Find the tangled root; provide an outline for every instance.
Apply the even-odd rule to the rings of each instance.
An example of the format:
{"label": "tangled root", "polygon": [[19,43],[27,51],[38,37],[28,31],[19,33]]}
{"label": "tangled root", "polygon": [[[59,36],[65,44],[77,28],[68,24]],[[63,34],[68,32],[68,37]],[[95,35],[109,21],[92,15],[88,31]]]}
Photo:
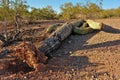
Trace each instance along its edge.
{"label": "tangled root", "polygon": [[45,57],[44,54],[36,49],[36,48],[32,43],[26,42],[21,42],[15,46],[13,50],[15,54],[15,55],[18,59],[22,60],[28,64],[29,66],[30,67],[35,69],[36,70],[41,69],[42,70],[45,66],[44,62],[45,63],[47,59],[46,55]]}

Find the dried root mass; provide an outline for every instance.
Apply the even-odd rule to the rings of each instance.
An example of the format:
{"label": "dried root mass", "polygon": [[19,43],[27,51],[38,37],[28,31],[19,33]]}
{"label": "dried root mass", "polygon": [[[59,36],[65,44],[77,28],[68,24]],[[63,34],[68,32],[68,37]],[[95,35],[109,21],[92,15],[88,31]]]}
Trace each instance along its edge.
{"label": "dried root mass", "polygon": [[29,66],[30,67],[35,68],[33,69],[38,69],[38,67],[46,66],[43,64],[46,62],[47,58],[48,57],[44,56],[44,54],[36,49],[36,48],[32,43],[26,42],[22,42],[18,44],[14,47],[14,52],[16,57],[21,60],[25,61]]}

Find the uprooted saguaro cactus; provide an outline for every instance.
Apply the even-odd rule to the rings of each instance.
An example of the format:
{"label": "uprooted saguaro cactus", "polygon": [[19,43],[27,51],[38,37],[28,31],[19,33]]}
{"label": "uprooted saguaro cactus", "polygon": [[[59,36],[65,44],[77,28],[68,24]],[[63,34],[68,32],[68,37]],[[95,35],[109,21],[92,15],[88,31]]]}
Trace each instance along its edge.
{"label": "uprooted saguaro cactus", "polygon": [[[31,67],[37,70],[39,69],[40,70],[44,68],[45,67],[44,63],[46,62],[48,56],[49,59],[52,55],[51,54],[52,50],[53,52],[56,48],[57,50],[60,45],[61,45],[62,41],[63,41],[70,35],[71,35],[72,32],[78,33],[79,31],[79,34],[84,34],[82,33],[87,34],[88,32],[92,32],[87,28],[94,29],[91,27],[89,27],[93,25],[90,24],[89,26],[89,22],[87,23],[84,22],[88,22],[86,21],[82,21],[82,26],[80,21],[80,24],[77,23],[77,26],[76,26],[76,23],[66,23],[60,27],[55,31],[51,34],[50,35],[40,46],[39,48],[39,52],[35,47],[35,46],[30,43],[26,42],[23,42],[14,47],[15,56],[19,59],[23,60],[24,61]],[[100,27],[95,29],[99,30],[97,29],[101,30],[102,26],[95,22],[92,22],[92,24],[97,25],[94,27]],[[78,30],[78,32],[75,31],[76,27],[79,29]],[[91,21],[90,22],[91,24]]]}
{"label": "uprooted saguaro cactus", "polygon": [[[55,25],[54,25],[49,28],[48,27],[48,32],[49,34],[49,30],[54,33],[50,34],[50,35],[42,44],[39,48],[39,50],[43,52],[47,57],[48,55],[48,58],[52,56],[51,53],[53,51],[58,48],[61,44],[63,40],[64,40],[70,35],[72,34],[70,33],[81,34],[87,34],[95,30],[101,30],[102,28],[102,23],[98,23],[94,21],[90,20],[85,20],[87,21],[83,20],[79,20],[81,21],[78,21],[70,23],[66,23],[62,25],[62,26],[58,28],[56,24],[56,26]],[[56,28],[55,27],[57,27],[57,30]],[[56,30],[55,32],[55,28]]]}

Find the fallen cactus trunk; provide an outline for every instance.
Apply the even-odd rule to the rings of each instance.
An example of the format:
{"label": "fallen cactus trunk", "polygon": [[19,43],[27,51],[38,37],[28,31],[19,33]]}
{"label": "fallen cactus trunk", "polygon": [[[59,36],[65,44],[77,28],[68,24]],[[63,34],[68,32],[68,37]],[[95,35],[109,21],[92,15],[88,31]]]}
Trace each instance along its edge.
{"label": "fallen cactus trunk", "polygon": [[74,27],[80,27],[85,23],[83,22],[87,22],[84,20],[80,20],[76,21],[72,22],[72,23]]}
{"label": "fallen cactus trunk", "polygon": [[[102,30],[103,24],[101,23],[96,22],[92,20],[88,20],[84,21],[84,23],[80,26],[76,26],[78,27],[74,26],[73,33],[76,34],[80,35],[83,34],[87,34],[93,32],[95,30]],[[82,22],[81,20],[80,24]],[[78,23],[77,22],[77,24],[78,24]]]}
{"label": "fallen cactus trunk", "polygon": [[58,23],[54,24],[48,27],[49,28],[45,31],[48,33],[51,33],[55,31],[55,30],[61,26],[62,26],[62,23]]}
{"label": "fallen cactus trunk", "polygon": [[51,58],[52,57],[51,52],[58,48],[59,48],[60,44],[61,46],[61,41],[56,37],[49,37],[51,38],[47,38],[38,49],[46,55],[44,56],[48,56],[46,57]]}
{"label": "fallen cactus trunk", "polygon": [[59,28],[53,33],[49,36],[52,37],[56,37],[61,41],[62,41],[68,37],[72,32],[73,26],[73,24],[69,23],[65,23],[64,25]]}
{"label": "fallen cactus trunk", "polygon": [[55,25],[54,25],[49,28],[51,30],[49,31],[54,31],[53,33],[51,34],[50,35],[42,44],[39,48],[39,50],[45,54],[46,56],[51,57],[52,56],[51,53],[53,51],[59,47],[61,45],[62,41],[63,41],[70,35],[72,34],[70,33],[81,34],[87,34],[97,29],[97,30],[101,30],[102,26],[101,27],[100,23],[95,22],[91,20],[86,20],[88,21],[82,20],[80,21],[70,23],[66,23],[61,26],[62,27],[57,28],[57,29],[55,32],[54,29],[55,31]]}
{"label": "fallen cactus trunk", "polygon": [[86,22],[88,23],[89,27],[90,27],[95,30],[102,30],[103,24],[101,23],[96,22],[92,20],[87,20]]}
{"label": "fallen cactus trunk", "polygon": [[67,24],[69,23],[65,23],[64,25],[60,27],[54,32],[49,36],[50,37],[46,39],[39,48],[40,51],[44,53],[44,54],[50,58],[52,55],[50,53],[56,49],[61,45],[62,41],[66,39],[72,32],[72,29],[73,27],[71,23]]}
{"label": "fallen cactus trunk", "polygon": [[83,27],[79,28],[77,27],[75,28],[74,28],[73,32],[75,33],[73,34],[78,34],[78,35],[82,34],[86,34],[90,33],[94,31],[92,28],[88,27]]}
{"label": "fallen cactus trunk", "polygon": [[74,27],[73,32],[75,34],[81,35],[82,34],[87,34],[94,31],[91,27],[90,28],[87,22],[84,22],[83,25],[82,25],[78,27]]}

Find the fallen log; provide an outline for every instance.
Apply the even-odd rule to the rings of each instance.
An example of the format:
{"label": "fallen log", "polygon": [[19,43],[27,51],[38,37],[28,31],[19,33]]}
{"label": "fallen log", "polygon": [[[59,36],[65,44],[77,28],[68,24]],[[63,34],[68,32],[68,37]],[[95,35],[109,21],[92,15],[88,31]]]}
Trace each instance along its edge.
{"label": "fallen log", "polygon": [[87,22],[84,22],[83,25],[82,25],[79,27],[74,27],[73,32],[75,34],[81,35],[82,34],[87,34],[94,31],[91,27],[90,28]]}
{"label": "fallen log", "polygon": [[58,27],[62,26],[62,23],[55,23],[57,24],[50,25],[46,31],[47,33],[51,33],[55,31]]}
{"label": "fallen log", "polygon": [[87,24],[88,22],[89,27],[90,27],[95,30],[102,30],[103,26],[103,24],[101,23],[96,22],[92,20],[86,20]]}
{"label": "fallen log", "polygon": [[[72,34],[73,32],[77,34],[87,34],[91,32],[95,29],[96,30],[97,29],[98,30],[99,29],[100,31],[101,27],[100,23],[95,22],[91,20],[86,20],[88,21],[82,20],[79,21],[70,23],[66,23],[64,24],[51,34],[42,44],[38,49],[42,52],[47,56],[48,56],[48,58],[52,56],[51,52],[58,48],[61,44],[63,40],[64,41],[70,34],[71,36],[71,32]],[[53,31],[55,26],[53,26],[49,28],[51,32],[52,31]]]}
{"label": "fallen log", "polygon": [[73,31],[75,35],[76,34],[81,35],[83,34],[87,34],[90,33],[94,31],[92,28],[88,27],[82,27],[80,28],[76,27],[76,29],[75,27]]}
{"label": "fallen log", "polygon": [[69,23],[70,24],[66,23],[64,25],[60,27],[47,38],[38,49],[42,52],[49,58],[51,58],[52,54],[49,54],[56,49],[61,45],[62,41],[66,39],[72,32],[73,24]]}
{"label": "fallen log", "polygon": [[80,20],[72,22],[72,23],[74,27],[81,27],[82,26],[85,21],[86,23],[86,21],[82,19],[83,20]]}
{"label": "fallen log", "polygon": [[48,37],[56,37],[61,41],[62,41],[68,37],[72,32],[73,26],[73,24],[69,23],[65,23],[64,25],[59,28],[53,33]]}
{"label": "fallen log", "polygon": [[58,48],[60,46],[61,42],[57,37],[49,37],[51,38],[47,38],[38,49],[42,52],[49,58],[53,57],[52,56],[50,53],[54,50]]}

